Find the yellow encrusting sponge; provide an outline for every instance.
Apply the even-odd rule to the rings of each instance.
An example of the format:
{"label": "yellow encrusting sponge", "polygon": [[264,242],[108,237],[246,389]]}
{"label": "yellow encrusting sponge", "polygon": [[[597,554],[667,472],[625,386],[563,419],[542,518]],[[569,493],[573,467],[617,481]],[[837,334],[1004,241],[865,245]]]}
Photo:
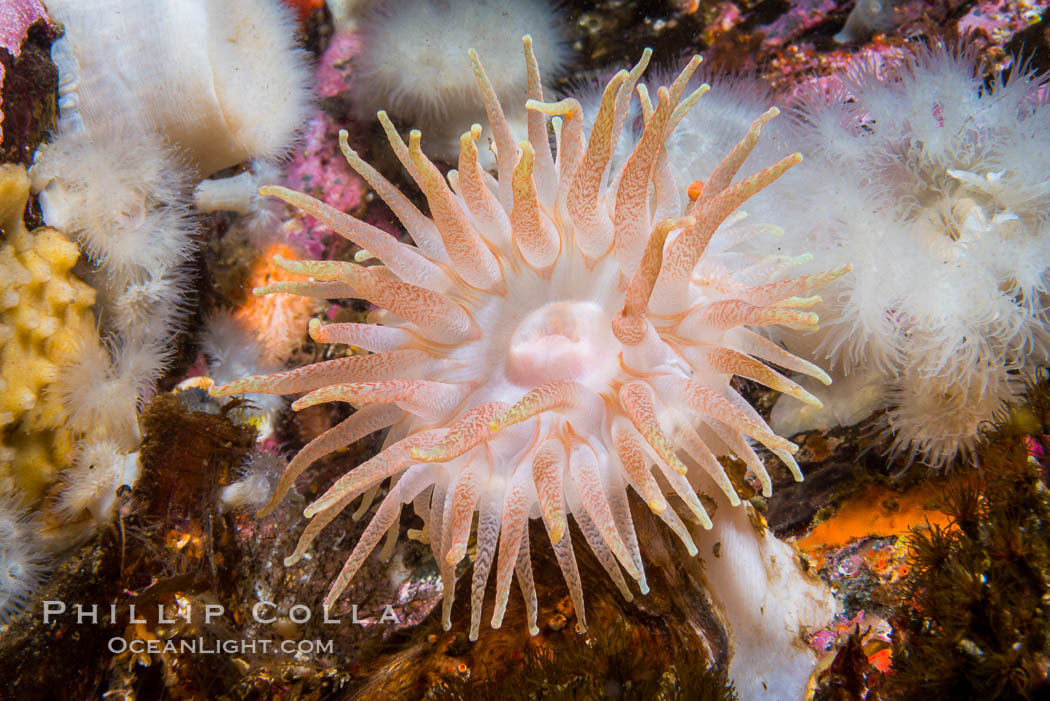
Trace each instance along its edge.
{"label": "yellow encrusting sponge", "polygon": [[3,235],[0,245],[0,432],[0,493],[16,493],[26,502],[37,501],[63,468],[70,463],[75,436],[66,425],[66,412],[61,403],[47,389],[58,378],[62,364],[86,344],[99,344],[92,306],[95,301],[95,290],[74,276],[72,270],[81,253],[77,245],[55,229],[40,227],[30,233],[22,219],[29,192],[29,179],[23,166],[0,165],[0,225]]}

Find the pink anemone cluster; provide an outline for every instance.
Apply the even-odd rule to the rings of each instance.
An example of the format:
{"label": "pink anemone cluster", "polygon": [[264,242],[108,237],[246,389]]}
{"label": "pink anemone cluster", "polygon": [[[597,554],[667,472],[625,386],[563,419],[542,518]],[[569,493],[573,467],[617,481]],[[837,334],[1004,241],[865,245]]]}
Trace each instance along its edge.
{"label": "pink anemone cluster", "polygon": [[[515,142],[477,54],[469,54],[487,111],[499,169],[496,178],[478,166],[479,125],[462,135],[458,168],[444,177],[421,150],[421,134],[412,130],[406,145],[382,111],[379,116],[395,153],[427,198],[429,218],[339,138],[348,161],[400,218],[414,246],[300,193],[269,185],[261,190],[300,208],[365,250],[357,260],[379,259],[380,264],[276,259],[283,269],[312,278],[304,282],[279,282],[254,292],[365,299],[377,307],[366,323],[309,324],[312,339],[370,351],[274,374],[244,378],[215,389],[214,393],[305,393],[292,408],[347,401],[356,412],[306,445],[288,466],[264,515],[274,508],[310,463],[370,433],[390,427],[383,451],[343,475],[304,512],[310,520],[286,566],[298,561],[325,526],[360,495],[368,505],[387,481],[389,488],[324,601],[332,606],[384,535],[394,544],[403,505],[413,503],[442,575],[447,628],[456,584],[455,571],[476,532],[471,594],[471,639],[477,638],[487,580],[495,560],[496,598],[491,624],[500,627],[514,577],[524,595],[531,633],[538,632],[527,522],[541,517],[583,626],[584,604],[568,516],[624,596],[632,596],[622,572],[649,591],[626,492],[631,487],[695,555],[690,525],[712,526],[697,490],[721,490],[735,507],[741,500],[716,455],[736,455],[768,496],[771,480],[750,439],[776,454],[800,480],[792,443],[776,435],[729,382],[736,374],[811,403],[820,403],[796,383],[764,364],[762,360],[827,381],[825,373],[748,328],[777,324],[810,329],[817,323],[810,290],[845,271],[786,278],[789,258],[757,258],[733,251],[742,229],[722,224],[743,202],[800,160],[798,153],[735,183],[734,177],[776,110],[767,111],[712,172],[695,201],[682,203],[664,148],[665,140],[708,87],[685,93],[699,57],[653,99],[639,81],[650,55],[609,81],[588,138],[578,101],[545,102],[530,38],[524,40],[529,87],[527,141]],[[644,129],[622,167],[609,168],[635,92],[641,101]],[[680,515],[664,496],[677,494]]]}

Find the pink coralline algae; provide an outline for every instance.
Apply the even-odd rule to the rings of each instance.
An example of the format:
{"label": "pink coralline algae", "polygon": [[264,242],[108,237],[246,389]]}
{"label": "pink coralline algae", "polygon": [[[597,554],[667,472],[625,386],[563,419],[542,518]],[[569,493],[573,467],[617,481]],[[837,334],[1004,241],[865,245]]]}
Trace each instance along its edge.
{"label": "pink coralline algae", "polygon": [[[285,171],[286,182],[291,188],[308,193],[343,211],[353,211],[361,205],[366,189],[365,183],[349,166],[338,150],[338,129],[332,116],[324,110],[318,110],[308,122],[301,145]],[[358,37],[351,33],[340,33],[334,36],[322,55],[315,72],[315,90],[321,98],[336,98],[346,95],[351,87],[351,60],[359,52],[361,43]],[[326,225],[302,216],[296,216],[284,225],[286,241],[313,258],[323,256],[333,231]]]}
{"label": "pink coralline algae", "polygon": [[[308,193],[331,204],[335,208],[344,211],[352,211],[361,205],[367,187],[360,176],[352,170],[333,145],[337,144],[338,129],[330,116],[323,111],[318,111],[307,125],[303,145],[298,151],[286,170],[286,181],[291,188]],[[315,219],[297,215],[283,225],[287,241],[310,257],[320,257],[324,255],[332,233],[331,228]]]}
{"label": "pink coralline algae", "polygon": [[29,27],[38,20],[47,20],[47,15],[43,5],[39,0],[6,0],[0,6],[0,47],[6,50],[15,57],[19,56],[21,43],[26,38]]}
{"label": "pink coralline algae", "polygon": [[975,4],[959,22],[959,31],[963,34],[983,34],[993,43],[1000,46],[1004,45],[1018,32],[1038,22],[1050,3],[1045,0],[988,0]]}
{"label": "pink coralline algae", "polygon": [[764,33],[766,42],[771,46],[781,46],[794,40],[802,33],[825,21],[828,15],[835,10],[838,4],[835,0],[804,0],[800,2],[793,2],[788,10],[772,23],[757,27],[755,31]]}
{"label": "pink coralline algae", "polygon": [[[698,550],[683,519],[713,528],[703,495],[717,495],[731,508],[745,508],[717,456],[735,454],[765,494],[771,493],[771,477],[747,438],[760,442],[801,480],[793,444],[774,433],[729,382],[737,374],[815,405],[820,401],[762,360],[826,381],[826,373],[748,328],[766,326],[816,327],[814,288],[845,274],[849,267],[791,279],[783,257],[747,257],[733,248],[754,232],[726,221],[738,207],[802,159],[797,153],[736,182],[735,177],[776,108],[761,114],[708,178],[696,200],[682,203],[663,144],[708,87],[686,90],[700,59],[695,57],[669,86],[639,91],[644,130],[624,164],[610,170],[610,161],[650,54],[611,78],[587,139],[579,101],[545,102],[530,38],[526,37],[528,141],[514,141],[500,104],[475,52],[470,54],[498,153],[496,179],[478,165],[479,125],[462,135],[458,169],[445,177],[422,151],[420,131],[412,131],[406,144],[383,112],[379,115],[393,150],[427,198],[430,218],[358,155],[340,133],[343,154],[401,220],[415,247],[304,194],[275,186],[262,189],[316,217],[379,260],[378,265],[277,259],[278,265],[312,280],[272,284],[255,292],[291,293],[323,298],[363,298],[378,307],[365,323],[309,324],[313,339],[371,351],[271,375],[251,376],[213,389],[216,395],[307,393],[291,405],[297,410],[327,402],[348,402],[358,411],[305,446],[289,465],[263,516],[286,495],[299,475],[315,461],[373,432],[390,427],[382,452],[346,473],[304,511],[310,520],[286,566],[297,563],[323,529],[359,495],[367,506],[388,480],[389,488],[324,601],[332,606],[384,536],[392,547],[404,504],[412,503],[442,575],[444,625],[449,628],[456,569],[477,532],[471,586],[471,639],[477,639],[489,570],[496,569],[496,600],[491,626],[501,626],[514,579],[524,595],[530,633],[537,634],[537,600],[530,561],[529,520],[542,518],[583,629],[586,623],[581,581],[568,520],[571,515],[591,550],[624,596],[632,598],[624,571],[643,594],[649,591],[626,493],[631,487],[695,556]],[[556,118],[556,157],[548,140],[548,117]]]}
{"label": "pink coralline algae", "polygon": [[315,77],[317,94],[323,98],[335,97],[346,93],[351,88],[351,60],[360,52],[361,42],[358,36],[352,33],[340,33],[335,35],[321,56]]}
{"label": "pink coralline algae", "polygon": [[[42,3],[37,0],[5,0],[0,6],[0,49],[6,50],[14,59],[20,55],[21,46],[27,35],[29,27],[34,23],[40,20],[47,21],[48,17]],[[0,141],[3,141],[3,115],[2,92],[0,92]],[[4,62],[0,62],[0,88],[4,85],[5,71]]]}

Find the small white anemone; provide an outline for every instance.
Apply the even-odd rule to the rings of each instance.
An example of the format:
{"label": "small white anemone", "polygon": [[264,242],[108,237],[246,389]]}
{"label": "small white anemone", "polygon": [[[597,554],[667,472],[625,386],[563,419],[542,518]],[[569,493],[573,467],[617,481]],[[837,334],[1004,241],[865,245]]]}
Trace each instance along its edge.
{"label": "small white anemone", "polygon": [[31,603],[42,581],[46,560],[43,547],[38,541],[39,523],[22,508],[11,495],[0,495],[0,624],[8,624]]}
{"label": "small white anemone", "polygon": [[997,373],[987,368],[980,378],[988,384],[982,388],[977,388],[964,381],[945,383],[941,377],[924,377],[915,370],[907,372],[894,387],[890,400],[892,407],[883,418],[886,430],[892,437],[891,452],[904,456],[907,463],[920,460],[934,467],[943,466],[959,455],[967,459],[973,458],[980,431],[1003,409],[1005,402],[1020,401],[1024,385],[1020,375],[1009,373],[1006,368],[997,368]]}
{"label": "small white anemone", "polygon": [[220,508],[224,511],[228,510],[247,509],[255,510],[264,506],[270,499],[281,475],[287,466],[287,460],[279,456],[255,450],[251,455],[240,476],[237,480],[220,490],[219,495]]}
{"label": "small white anemone", "polygon": [[[527,75],[517,47],[524,33],[533,35],[541,74],[549,79],[557,75],[569,59],[570,52],[562,19],[550,0],[410,0],[406,2],[375,3],[360,24],[359,31],[364,43],[362,52],[354,61],[353,94],[356,112],[363,118],[372,118],[380,108],[388,111],[398,120],[426,132],[430,154],[453,164],[459,158],[460,136],[474,124],[485,122],[485,107],[477,91],[466,55],[471,47],[487,59],[486,69],[517,139],[526,138]],[[486,168],[495,162],[488,148],[481,148],[480,158]]]}
{"label": "small white anemone", "polygon": [[30,172],[34,192],[38,192],[43,217],[47,224],[75,237],[91,260],[115,273],[138,268],[156,270],[172,266],[188,259],[193,250],[194,223],[180,202],[188,191],[189,179],[185,165],[174,150],[160,137],[126,128],[116,127],[90,136],[77,133],[60,134],[38,149]]}
{"label": "small white anemone", "polygon": [[[207,359],[209,377],[216,384],[223,384],[246,375],[276,371],[277,366],[264,360],[262,348],[252,332],[227,313],[215,313],[206,322],[200,348]],[[250,407],[236,410],[235,418],[244,419],[256,426],[261,441],[273,433],[278,415],[286,404],[281,398],[268,394],[253,394],[244,395],[250,403]]]}
{"label": "small white anemone", "polygon": [[50,507],[51,511],[65,521],[74,521],[87,513],[100,525],[110,523],[116,514],[117,495],[123,487],[133,488],[142,473],[138,452],[127,454],[116,444],[106,441],[82,442],[77,446],[73,465],[61,474],[60,487]]}

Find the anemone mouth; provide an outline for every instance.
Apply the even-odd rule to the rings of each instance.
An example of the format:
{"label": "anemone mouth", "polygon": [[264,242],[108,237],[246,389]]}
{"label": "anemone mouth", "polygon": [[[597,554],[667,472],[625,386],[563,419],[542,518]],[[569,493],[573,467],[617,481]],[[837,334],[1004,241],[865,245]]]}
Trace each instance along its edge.
{"label": "anemone mouth", "polygon": [[512,336],[508,349],[507,372],[509,379],[517,386],[531,388],[554,381],[575,381],[589,384],[593,381],[609,381],[615,366],[615,354],[609,350],[620,347],[611,330],[611,318],[598,303],[587,301],[565,301],[547,304],[531,312],[519,325]]}

